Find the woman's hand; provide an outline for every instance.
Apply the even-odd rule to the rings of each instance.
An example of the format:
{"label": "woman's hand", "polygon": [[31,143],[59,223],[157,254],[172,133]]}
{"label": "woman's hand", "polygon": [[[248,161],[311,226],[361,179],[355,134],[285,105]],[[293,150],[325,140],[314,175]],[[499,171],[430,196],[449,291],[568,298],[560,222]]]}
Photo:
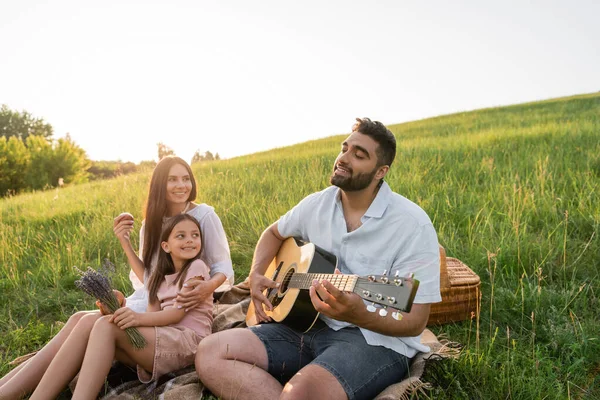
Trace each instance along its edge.
{"label": "woman's hand", "polygon": [[130,238],[130,234],[133,230],[134,221],[134,217],[130,214],[125,212],[114,218],[113,225],[113,230],[115,234],[121,243],[129,242]]}
{"label": "woman's hand", "polygon": [[280,284],[268,278],[261,274],[252,272],[249,276],[249,283],[251,294],[251,300],[254,304],[256,317],[258,322],[267,322],[272,320],[265,312],[263,308],[263,303],[269,311],[273,311],[273,306],[264,294],[263,292],[265,289],[278,287]]}
{"label": "woman's hand", "polygon": [[202,277],[195,277],[186,281],[183,288],[179,292],[176,299],[177,307],[184,309],[187,311],[195,307],[207,299],[214,291],[216,289],[213,282],[204,280]]}
{"label": "woman's hand", "polygon": [[135,327],[140,326],[140,315],[127,307],[123,307],[116,310],[115,312],[109,320],[109,322],[115,323],[119,328],[123,330],[131,327]]}
{"label": "woman's hand", "polygon": [[[118,290],[113,289],[113,293],[114,293],[116,297],[120,307],[124,307],[126,304],[126,299],[122,292]],[[95,303],[96,305],[99,309],[102,315],[107,315],[111,314],[110,310],[99,300],[98,299]]]}

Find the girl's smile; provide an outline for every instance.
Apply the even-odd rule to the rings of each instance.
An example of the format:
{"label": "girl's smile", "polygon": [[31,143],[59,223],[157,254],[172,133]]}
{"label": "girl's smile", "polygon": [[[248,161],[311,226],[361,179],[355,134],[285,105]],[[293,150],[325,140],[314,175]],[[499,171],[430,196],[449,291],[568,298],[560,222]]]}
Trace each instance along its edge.
{"label": "girl's smile", "polygon": [[164,251],[171,254],[172,259],[176,269],[179,269],[184,262],[197,256],[201,249],[201,237],[200,232],[196,224],[188,220],[183,220],[175,225],[175,226],[171,232],[167,241],[162,242],[162,246]]}

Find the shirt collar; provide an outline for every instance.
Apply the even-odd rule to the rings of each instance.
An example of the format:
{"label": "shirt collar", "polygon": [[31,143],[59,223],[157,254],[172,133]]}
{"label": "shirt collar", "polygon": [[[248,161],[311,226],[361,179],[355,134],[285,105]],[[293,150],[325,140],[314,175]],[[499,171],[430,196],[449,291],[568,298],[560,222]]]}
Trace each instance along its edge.
{"label": "shirt collar", "polygon": [[391,194],[391,189],[387,183],[388,182],[383,181],[375,198],[368,209],[365,214],[366,217],[381,218],[386,210],[389,203],[389,199]]}
{"label": "shirt collar", "polygon": [[[381,218],[386,210],[389,203],[389,199],[392,192],[387,182],[383,181],[375,198],[364,215],[364,217]],[[341,201],[341,189],[337,188],[336,201],[337,208],[338,206],[341,212],[343,209]]]}

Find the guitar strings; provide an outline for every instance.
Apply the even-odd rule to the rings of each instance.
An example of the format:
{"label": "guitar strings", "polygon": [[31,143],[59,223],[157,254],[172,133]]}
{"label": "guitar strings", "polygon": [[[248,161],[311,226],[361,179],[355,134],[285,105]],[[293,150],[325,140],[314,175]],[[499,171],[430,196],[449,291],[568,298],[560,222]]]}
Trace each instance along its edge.
{"label": "guitar strings", "polygon": [[316,279],[317,281],[327,280],[338,289],[344,291],[352,291],[357,281],[358,277],[353,275],[331,274],[303,273],[296,273],[286,276],[283,281],[283,284],[293,288],[307,289],[312,285],[312,281]]}

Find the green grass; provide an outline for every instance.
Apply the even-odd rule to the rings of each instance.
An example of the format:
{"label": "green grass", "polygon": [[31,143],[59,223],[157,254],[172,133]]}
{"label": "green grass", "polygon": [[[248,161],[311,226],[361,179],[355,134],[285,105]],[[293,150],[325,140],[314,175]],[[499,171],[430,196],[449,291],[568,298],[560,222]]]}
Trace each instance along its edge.
{"label": "green grass", "polygon": [[[482,277],[483,300],[479,327],[470,321],[431,328],[435,332],[465,345],[459,360],[434,364],[425,374],[434,387],[421,397],[441,399],[531,399],[600,398],[600,333],[597,260],[600,253],[600,94],[589,94],[520,105],[467,112],[391,126],[398,140],[398,155],[387,180],[393,189],[421,205],[432,219],[448,255],[461,259]],[[0,200],[0,291],[4,300],[0,308],[0,375],[8,371],[7,361],[35,349],[50,338],[73,311],[91,308],[94,303],[72,285],[76,278],[71,266],[97,266],[105,256],[114,261],[121,272],[117,287],[129,293],[126,260],[112,232],[112,217],[123,211],[133,212],[138,229],[150,174],[146,173]],[[199,201],[214,205],[227,231],[238,281],[248,273],[254,246],[262,230],[309,193],[325,188],[343,135],[228,160],[193,166],[199,186]]]}

